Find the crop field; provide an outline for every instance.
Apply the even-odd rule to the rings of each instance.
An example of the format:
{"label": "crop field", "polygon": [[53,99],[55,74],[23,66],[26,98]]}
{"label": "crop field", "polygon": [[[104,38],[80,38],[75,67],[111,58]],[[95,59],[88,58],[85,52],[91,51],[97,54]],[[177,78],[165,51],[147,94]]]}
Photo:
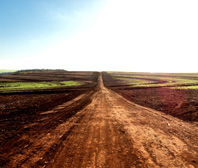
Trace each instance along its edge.
{"label": "crop field", "polygon": [[149,107],[180,118],[185,120],[192,121],[198,121],[198,73],[146,73],[124,72],[103,72],[104,80],[105,85],[109,88],[119,93],[129,100],[137,103],[144,106]]}
{"label": "crop field", "polygon": [[141,168],[160,167],[164,168],[175,167],[181,167],[198,168],[198,96],[198,74],[170,74],[148,73],[116,72],[93,72],[54,70],[24,70],[11,73],[4,73],[0,75],[0,168],[14,168],[20,167],[27,168],[31,167],[40,168],[83,168],[87,167],[92,168],[110,168]]}
{"label": "crop field", "polygon": [[[95,87],[96,83],[97,76],[92,72],[78,72],[56,71],[26,71],[16,72],[8,74],[0,75],[0,144],[5,144],[3,143],[10,141],[14,137],[21,134],[24,130],[28,130],[28,128],[24,128],[24,126],[32,123],[36,120],[42,119],[40,113],[52,109],[57,106],[65,102],[69,101],[82,94],[86,93],[90,90]],[[81,108],[89,101],[86,99],[81,102],[82,105],[78,107]],[[0,160],[1,163],[2,156]]]}
{"label": "crop field", "polygon": [[187,85],[187,88],[194,86],[195,89],[198,85],[198,73],[185,73],[187,74],[179,73],[155,73],[143,73],[117,72],[106,72],[109,74],[121,84],[128,84],[133,87],[170,87],[175,89],[180,88],[185,88]]}
{"label": "crop field", "polygon": [[31,90],[45,89],[62,88],[60,87],[76,86],[84,84],[82,83],[84,82],[68,81],[55,81],[51,82],[19,82],[5,83],[1,82],[0,85],[0,92],[2,93],[6,93],[15,92]]}

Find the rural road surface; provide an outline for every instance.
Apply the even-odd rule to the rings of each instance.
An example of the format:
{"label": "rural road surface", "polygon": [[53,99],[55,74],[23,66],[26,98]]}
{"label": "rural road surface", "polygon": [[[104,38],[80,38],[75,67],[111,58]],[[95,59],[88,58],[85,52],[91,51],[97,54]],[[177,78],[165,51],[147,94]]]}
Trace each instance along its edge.
{"label": "rural road surface", "polygon": [[[34,127],[29,132],[25,133],[14,143],[6,148],[8,152],[1,155],[9,160],[6,167],[32,167],[67,168],[135,168],[142,167],[154,168],[161,167],[171,168],[178,167],[189,168],[198,167],[198,126],[194,124],[185,122],[173,117],[157,111],[137,105],[128,101],[116,93],[104,87],[101,75],[98,82],[98,89],[89,93],[80,96],[69,102],[57,107],[53,110],[41,113],[43,117],[42,122],[33,123],[32,125],[27,125],[24,127]],[[79,111],[76,107],[84,101],[88,102],[88,98],[90,101]],[[65,115],[69,115],[69,111],[76,111],[65,120]]]}

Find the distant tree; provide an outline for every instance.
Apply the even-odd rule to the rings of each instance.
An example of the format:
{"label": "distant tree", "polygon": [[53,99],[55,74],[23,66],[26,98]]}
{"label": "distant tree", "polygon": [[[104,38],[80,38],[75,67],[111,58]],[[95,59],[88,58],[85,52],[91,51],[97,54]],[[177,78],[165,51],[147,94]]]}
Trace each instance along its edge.
{"label": "distant tree", "polygon": [[36,72],[40,72],[53,71],[67,71],[63,69],[21,69],[23,70],[19,70],[15,72],[15,74],[22,73],[27,73]]}

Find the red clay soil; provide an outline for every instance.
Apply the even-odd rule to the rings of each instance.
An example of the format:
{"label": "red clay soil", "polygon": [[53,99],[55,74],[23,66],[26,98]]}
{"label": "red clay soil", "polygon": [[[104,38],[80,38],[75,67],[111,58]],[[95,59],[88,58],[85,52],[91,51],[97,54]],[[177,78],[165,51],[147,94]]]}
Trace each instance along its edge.
{"label": "red clay soil", "polygon": [[[165,113],[165,114],[169,114],[175,117],[177,117],[183,120],[192,122],[193,121],[198,121],[198,90],[192,89],[172,89],[168,87],[142,87],[134,88],[136,87],[131,87],[131,85],[124,85],[120,83],[119,82],[119,81],[111,77],[108,73],[104,72],[103,71],[104,82],[105,86],[110,89],[118,93],[128,100],[137,104],[157,110],[157,111],[161,111]],[[143,78],[146,79],[146,77]]]}
{"label": "red clay soil", "polygon": [[71,100],[61,104],[50,110],[43,111],[39,113],[40,117],[36,119],[30,124],[24,124],[23,128],[28,130],[22,132],[3,144],[0,149],[0,161],[1,167],[20,167],[25,168],[29,167],[42,168],[40,167],[58,168],[65,167],[63,168],[83,167],[92,168],[96,167],[115,168],[146,168],[155,167],[159,168],[164,167],[168,168],[173,167],[178,167],[189,168],[198,167],[198,126],[194,123],[188,123],[169,115],[132,103],[113,91],[106,88],[103,84],[102,75],[99,79],[97,88],[87,91]]}
{"label": "red clay soil", "polygon": [[88,90],[83,90],[81,87],[81,90],[66,90],[65,89],[63,93],[50,93],[41,94],[40,92],[36,92],[29,94],[24,94],[18,95],[20,94],[8,95],[0,95],[0,144],[1,144],[8,141],[17,135],[19,135],[28,130],[28,128],[24,129],[23,127],[25,124],[29,124],[33,123],[41,118],[40,113],[55,108],[55,107],[73,99],[78,96],[86,92]]}

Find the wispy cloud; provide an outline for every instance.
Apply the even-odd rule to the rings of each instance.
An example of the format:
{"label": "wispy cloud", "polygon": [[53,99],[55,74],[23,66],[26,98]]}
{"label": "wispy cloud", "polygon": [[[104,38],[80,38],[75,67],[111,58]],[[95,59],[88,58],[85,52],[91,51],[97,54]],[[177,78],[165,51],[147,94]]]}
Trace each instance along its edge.
{"label": "wispy cloud", "polygon": [[60,21],[74,21],[84,19],[88,16],[86,16],[86,11],[74,10],[73,11],[67,12],[57,11],[52,13],[51,15],[53,19]]}
{"label": "wispy cloud", "polygon": [[52,17],[54,17],[52,18],[60,21],[70,21],[72,19],[72,15],[70,14],[68,14],[62,13],[58,11],[59,12],[54,12]]}

